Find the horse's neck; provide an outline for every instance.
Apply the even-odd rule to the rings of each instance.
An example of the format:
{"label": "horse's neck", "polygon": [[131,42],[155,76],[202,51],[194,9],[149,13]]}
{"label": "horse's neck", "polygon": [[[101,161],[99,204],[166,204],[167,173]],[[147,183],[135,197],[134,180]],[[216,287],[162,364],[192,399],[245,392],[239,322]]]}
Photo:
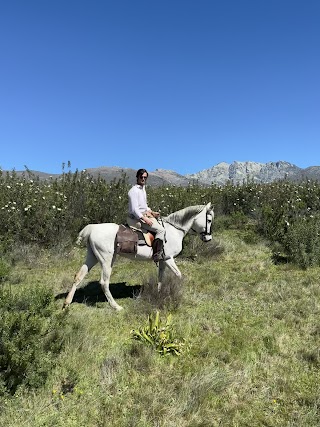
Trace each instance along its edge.
{"label": "horse's neck", "polygon": [[189,230],[189,228],[187,231],[183,228],[177,224],[176,223],[174,224],[169,221],[166,218],[163,223],[165,230],[171,232],[172,229],[177,231],[182,232],[183,236],[182,238],[186,235]]}
{"label": "horse's neck", "polygon": [[195,216],[191,217],[186,214],[181,220],[181,228],[186,232],[184,233],[188,233],[188,232],[192,226],[194,219]]}
{"label": "horse's neck", "polygon": [[178,229],[182,230],[186,235],[192,226],[194,219],[199,213],[200,211],[198,207],[194,207],[196,208],[186,208],[179,211],[173,214],[169,215],[166,219],[167,222],[172,225]]}

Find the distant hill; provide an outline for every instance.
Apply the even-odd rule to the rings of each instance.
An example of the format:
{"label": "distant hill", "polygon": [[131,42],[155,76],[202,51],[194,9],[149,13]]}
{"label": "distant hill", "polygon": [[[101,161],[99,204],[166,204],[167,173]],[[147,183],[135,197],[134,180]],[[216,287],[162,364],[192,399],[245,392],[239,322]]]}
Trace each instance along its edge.
{"label": "distant hill", "polygon": [[[198,183],[202,185],[212,185],[210,184],[224,185],[229,182],[236,184],[241,184],[249,180],[258,183],[267,183],[284,179],[297,182],[306,179],[314,180],[320,182],[320,166],[311,166],[304,169],[290,163],[283,161],[263,163],[251,162],[241,162],[235,161],[231,164],[223,162],[212,167],[193,174],[181,175],[174,171],[170,170],[158,169],[149,172],[148,184],[152,186],[172,185],[179,186],[186,186],[192,183]],[[109,182],[115,179],[118,179],[125,174],[130,185],[136,183],[136,170],[129,168],[123,168],[115,166],[104,166],[95,168],[89,168],[85,171],[95,178],[99,176]],[[36,171],[29,171],[42,179],[59,178],[60,174],[52,174]],[[17,171],[17,175],[28,175],[26,171]]]}
{"label": "distant hill", "polygon": [[[166,185],[187,186],[191,180],[184,176],[170,170],[157,169],[153,172],[149,172],[148,181],[148,185],[157,186]],[[124,173],[128,178],[128,182],[132,184],[136,183],[136,169],[113,167],[100,167],[98,168],[92,168],[86,169],[87,173],[88,173],[94,177],[98,177],[99,176],[103,178],[109,183],[112,179],[119,179]]]}

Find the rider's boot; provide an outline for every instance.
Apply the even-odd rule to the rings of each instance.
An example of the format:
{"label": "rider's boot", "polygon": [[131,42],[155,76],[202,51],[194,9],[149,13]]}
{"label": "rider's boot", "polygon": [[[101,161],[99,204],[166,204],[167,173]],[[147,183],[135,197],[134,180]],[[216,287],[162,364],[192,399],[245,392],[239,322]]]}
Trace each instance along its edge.
{"label": "rider's boot", "polygon": [[158,263],[159,261],[164,259],[163,242],[161,239],[157,238],[153,241],[152,247],[153,251],[153,255],[152,257],[154,262]]}

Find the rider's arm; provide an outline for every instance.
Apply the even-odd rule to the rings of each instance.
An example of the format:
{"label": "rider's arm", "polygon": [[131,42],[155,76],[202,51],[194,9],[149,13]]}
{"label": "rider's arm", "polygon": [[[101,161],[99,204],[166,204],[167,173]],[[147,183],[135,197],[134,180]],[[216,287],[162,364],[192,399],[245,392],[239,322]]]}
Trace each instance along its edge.
{"label": "rider's arm", "polygon": [[142,214],[139,209],[138,196],[138,194],[134,186],[128,193],[129,203],[129,213],[132,213],[137,219],[141,219],[142,218]]}

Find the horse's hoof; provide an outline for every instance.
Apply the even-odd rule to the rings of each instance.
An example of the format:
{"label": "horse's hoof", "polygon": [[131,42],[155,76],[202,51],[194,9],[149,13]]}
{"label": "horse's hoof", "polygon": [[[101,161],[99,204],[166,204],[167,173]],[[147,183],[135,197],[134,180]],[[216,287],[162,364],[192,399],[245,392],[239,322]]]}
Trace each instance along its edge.
{"label": "horse's hoof", "polygon": [[70,304],[68,303],[64,303],[62,309],[63,310],[67,310],[65,309],[69,308]]}
{"label": "horse's hoof", "polygon": [[117,312],[118,311],[122,311],[123,309],[123,307],[121,306],[119,306],[115,308]]}

